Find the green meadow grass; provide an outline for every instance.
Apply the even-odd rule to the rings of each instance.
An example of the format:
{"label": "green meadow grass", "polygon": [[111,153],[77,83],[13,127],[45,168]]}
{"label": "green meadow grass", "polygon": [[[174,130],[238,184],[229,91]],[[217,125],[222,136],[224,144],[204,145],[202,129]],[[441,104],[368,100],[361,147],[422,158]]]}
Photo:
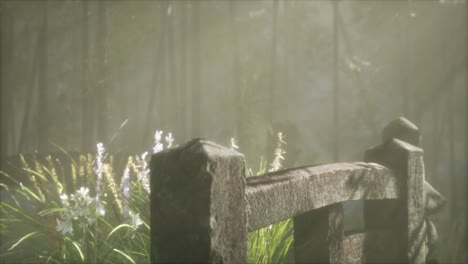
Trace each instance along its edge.
{"label": "green meadow grass", "polygon": [[[28,173],[29,182],[19,182],[11,175],[3,174],[12,184],[2,186],[4,192],[0,208],[1,233],[0,258],[2,263],[123,263],[149,263],[149,196],[138,176],[138,168],[132,170],[132,166],[139,166],[130,157],[127,167],[131,180],[127,184],[131,190],[128,196],[121,195],[125,186],[115,175],[110,167],[110,163],[103,162],[101,177],[102,195],[97,198],[95,187],[99,177],[90,168],[95,167],[96,158],[82,156],[79,161],[70,161],[74,174],[58,176],[55,163],[43,164],[27,164],[24,160],[22,169]],[[68,183],[60,180],[66,177],[73,179]]]}

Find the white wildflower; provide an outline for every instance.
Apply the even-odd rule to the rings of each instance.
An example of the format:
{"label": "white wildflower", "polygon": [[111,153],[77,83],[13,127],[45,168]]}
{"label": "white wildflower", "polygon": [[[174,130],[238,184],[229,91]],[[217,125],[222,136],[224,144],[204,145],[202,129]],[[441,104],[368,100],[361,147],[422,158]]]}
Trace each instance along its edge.
{"label": "white wildflower", "polygon": [[98,214],[98,215],[103,216],[105,215],[105,211],[104,206],[103,204],[99,202],[98,204],[97,202],[97,210],[96,210]]}
{"label": "white wildflower", "polygon": [[102,182],[102,177],[104,166],[103,162],[103,158],[105,153],[105,149],[103,143],[98,143],[97,146],[97,152],[96,161],[97,167],[95,168],[95,172],[97,176],[96,187],[96,201],[99,201],[99,199],[102,194],[102,190],[101,186]]}
{"label": "white wildflower", "polygon": [[81,187],[77,192],[76,190],[77,195],[81,196],[82,197],[87,197],[88,192],[89,194],[89,189],[84,187]]}
{"label": "white wildflower", "polygon": [[279,170],[282,168],[281,160],[285,160],[284,159],[283,153],[284,155],[286,153],[283,148],[282,144],[286,144],[286,143],[283,139],[283,135],[280,131],[277,136],[278,137],[277,146],[277,147],[274,152],[274,159],[270,166],[269,172],[271,172]]}
{"label": "white wildflower", "polygon": [[163,144],[161,143],[161,139],[163,131],[157,130],[154,137],[155,139],[155,146],[153,148],[153,153],[155,153],[159,152],[163,150]]}
{"label": "white wildflower", "polygon": [[282,132],[278,132],[278,144],[282,143],[285,144],[287,143],[283,140],[283,136]]}
{"label": "white wildflower", "polygon": [[133,168],[139,180],[142,184],[143,188],[148,192],[146,193],[150,193],[150,172],[146,159],[146,154],[148,153],[142,153],[141,158],[137,158],[136,160],[137,164],[133,164]]}
{"label": "white wildflower", "polygon": [[230,149],[233,150],[239,149],[239,147],[237,146],[235,138],[231,138],[230,141],[231,145],[230,143]]}
{"label": "white wildflower", "polygon": [[124,215],[127,216],[128,214],[128,201],[130,194],[130,168],[127,166],[124,171],[124,174],[122,180],[123,199],[124,209]]}
{"label": "white wildflower", "polygon": [[73,227],[71,221],[63,221],[63,222],[58,219],[57,218],[57,223],[56,230],[64,235],[66,235],[68,233],[72,235],[73,235]]}
{"label": "white wildflower", "polygon": [[174,139],[172,136],[172,133],[169,132],[167,136],[166,135],[165,140],[167,144],[167,148],[171,148],[173,143]]}
{"label": "white wildflower", "polygon": [[68,200],[68,196],[65,194],[61,194],[63,195],[60,195],[61,200],[63,201],[67,201]]}
{"label": "white wildflower", "polygon": [[162,136],[163,132],[164,131],[158,130],[155,132],[155,139],[156,143],[161,141]]}
{"label": "white wildflower", "polygon": [[89,226],[95,223],[98,216],[102,216],[105,214],[104,205],[99,201],[89,195],[89,188],[82,187],[69,197],[65,194],[61,194],[60,196],[63,205],[63,209],[60,214],[61,219],[57,219],[57,223],[56,230],[61,233],[65,235],[69,233],[73,235],[73,223],[75,222],[78,226],[82,227],[83,230]]}
{"label": "white wildflower", "polygon": [[127,223],[132,226],[135,230],[140,226],[144,223],[143,222],[140,217],[140,215],[139,213],[135,214],[130,211],[129,213],[129,217],[127,219]]}

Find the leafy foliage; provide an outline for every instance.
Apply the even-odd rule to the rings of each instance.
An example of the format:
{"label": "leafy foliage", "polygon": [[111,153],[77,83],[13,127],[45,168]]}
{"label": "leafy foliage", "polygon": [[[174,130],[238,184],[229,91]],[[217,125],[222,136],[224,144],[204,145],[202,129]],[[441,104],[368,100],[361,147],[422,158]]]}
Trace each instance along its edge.
{"label": "leafy foliage", "polygon": [[[22,156],[23,170],[29,173],[29,182],[23,184],[10,175],[1,173],[15,184],[2,185],[1,221],[2,229],[1,259],[5,262],[37,262],[39,257],[40,262],[103,263],[128,262],[141,263],[150,261],[149,252],[150,239],[149,234],[149,172],[146,159],[147,153],[129,158],[122,177],[116,177],[113,168],[113,157],[106,154],[103,144],[98,144],[98,153],[95,159],[92,155],[80,157],[79,162],[70,158],[70,163],[72,175],[59,175],[55,164],[49,156],[49,164],[40,164],[36,159],[33,170]],[[71,180],[65,181],[65,177]]]}

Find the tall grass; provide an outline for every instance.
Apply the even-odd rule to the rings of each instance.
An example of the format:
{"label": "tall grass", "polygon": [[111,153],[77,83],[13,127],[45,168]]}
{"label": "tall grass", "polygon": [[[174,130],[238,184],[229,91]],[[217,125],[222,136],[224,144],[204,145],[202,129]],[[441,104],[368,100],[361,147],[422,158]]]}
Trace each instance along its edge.
{"label": "tall grass", "polygon": [[293,245],[293,228],[291,219],[288,219],[272,225],[268,227],[257,230],[249,234],[249,250],[248,263],[281,263],[292,262],[290,251]]}
{"label": "tall grass", "polygon": [[[249,234],[249,250],[248,263],[281,263],[292,262],[290,252],[293,246],[293,228],[292,219],[287,219],[283,221],[255,231]],[[267,161],[261,158],[260,164],[257,175],[261,175],[267,172],[271,172],[283,169],[282,162],[285,158],[283,154],[287,154],[284,150],[283,144],[285,144],[283,135],[280,131],[277,135],[277,145],[274,152],[274,158],[267,170]]]}
{"label": "tall grass", "polygon": [[[59,174],[65,170],[48,155],[46,165],[34,160],[32,165],[21,156],[22,165],[20,169],[27,173],[27,182],[21,182],[11,175],[1,172],[10,183],[1,185],[2,199],[0,207],[0,222],[1,230],[0,259],[2,263],[34,263],[38,262],[51,263],[146,263],[150,262],[149,192],[149,170],[147,164],[147,153],[140,155],[129,157],[122,175],[116,175],[113,156],[107,154],[103,145],[100,142],[97,146],[97,156],[81,155],[77,161],[70,157],[69,163],[71,175]],[[154,152],[162,150],[164,146],[161,140],[162,132],[158,131],[155,137]],[[172,134],[166,137],[166,147],[170,147],[173,141]]]}
{"label": "tall grass", "polygon": [[[125,166],[116,166],[113,156],[106,152],[104,145],[99,142],[96,155],[82,155],[76,160],[62,150],[68,157],[68,162],[54,160],[49,155],[43,163],[35,159],[29,162],[21,155],[21,170],[27,174],[26,180],[19,181],[15,176],[0,172],[10,183],[1,183],[0,226],[0,263],[150,263],[149,184],[148,153],[128,157]],[[289,220],[256,231],[249,234],[249,263],[283,262],[292,243],[292,226]],[[162,131],[156,131],[153,153],[172,146],[174,139],[170,133],[163,137]],[[280,134],[275,159],[271,164],[269,171],[280,169],[284,152],[281,147],[284,142]],[[262,160],[257,175],[267,172],[267,162]],[[124,167],[123,172],[117,172],[115,167]],[[63,166],[70,167],[66,171]]]}
{"label": "tall grass", "polygon": [[[89,173],[89,168],[96,168],[97,159],[81,156],[79,162],[71,161],[73,175],[70,182],[64,181],[65,175],[59,176],[57,173],[56,164],[52,162],[44,165],[36,162],[34,170],[23,158],[23,169],[29,173],[29,182],[20,182],[10,175],[3,173],[14,184],[2,185],[2,200],[0,208],[1,234],[0,257],[2,261],[7,263],[14,262],[76,263],[149,262],[149,222],[148,194],[142,183],[137,177],[138,170],[131,171],[131,180],[125,185],[132,189],[128,198],[123,195],[124,184],[116,185],[119,180],[111,169],[112,158],[102,159],[102,178],[95,172]],[[128,166],[138,166],[129,159]]]}

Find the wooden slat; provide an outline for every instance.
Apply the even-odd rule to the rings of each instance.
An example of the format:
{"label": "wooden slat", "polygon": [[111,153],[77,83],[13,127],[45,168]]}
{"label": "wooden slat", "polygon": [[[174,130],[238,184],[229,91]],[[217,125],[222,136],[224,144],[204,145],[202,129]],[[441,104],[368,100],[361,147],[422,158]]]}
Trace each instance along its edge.
{"label": "wooden slat", "polygon": [[344,248],[344,254],[346,257],[346,263],[350,264],[359,263],[365,263],[366,261],[365,255],[364,252],[364,243],[366,239],[366,234],[364,233],[360,233],[362,234],[355,234],[347,236],[346,235],[343,242]]}
{"label": "wooden slat", "polygon": [[234,264],[247,262],[247,245],[248,237],[245,205],[245,161],[243,155],[237,152],[203,139],[194,139],[186,143],[157,153],[152,156],[150,167],[151,171],[151,202],[150,206],[151,220],[151,263],[230,263]]}
{"label": "wooden slat", "polygon": [[339,163],[296,168],[288,170],[284,170],[259,176],[247,178],[246,194],[248,221],[248,230],[252,231],[300,214],[329,205],[350,200],[370,200],[397,199],[399,195],[399,183],[391,170],[375,163],[357,162],[359,163]]}
{"label": "wooden slat", "polygon": [[400,247],[398,238],[394,231],[390,229],[384,230],[374,230],[363,233],[345,235],[343,242],[344,252],[345,259],[344,259],[343,263],[399,263],[398,259]]}
{"label": "wooden slat", "polygon": [[[401,186],[401,198],[395,206],[387,206],[375,205],[371,202],[366,201],[364,204],[364,216],[366,227],[398,226],[395,232],[399,234],[401,248],[397,262],[420,263],[425,262],[428,249],[425,240],[426,233],[425,216],[424,173],[423,150],[415,146],[395,138],[397,137],[406,139],[414,144],[418,144],[419,134],[415,132],[412,141],[409,135],[411,130],[405,119],[400,119],[392,123],[394,138],[365,152],[365,161],[377,162],[391,169],[400,180]],[[390,218],[388,212],[390,210],[394,211]]]}
{"label": "wooden slat", "polygon": [[293,218],[294,228],[294,243],[295,263],[345,263],[345,257],[343,245],[344,240],[343,219],[343,204],[337,203],[315,210],[302,214]]}

